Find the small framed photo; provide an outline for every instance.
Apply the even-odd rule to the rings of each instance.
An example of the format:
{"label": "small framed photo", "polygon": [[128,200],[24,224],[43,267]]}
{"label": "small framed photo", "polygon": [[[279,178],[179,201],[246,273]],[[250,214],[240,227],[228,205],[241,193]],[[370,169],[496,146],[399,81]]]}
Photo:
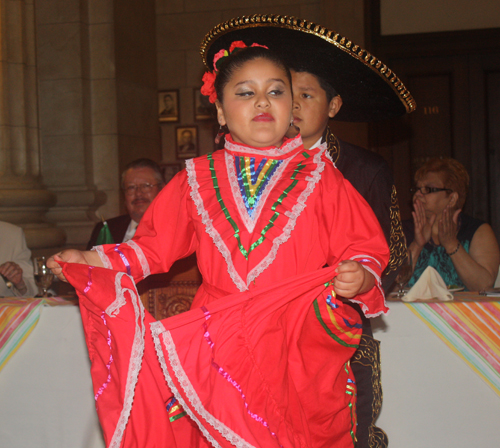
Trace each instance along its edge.
{"label": "small framed photo", "polygon": [[208,97],[202,94],[198,88],[193,88],[195,120],[199,121],[215,119],[216,117],[216,109],[214,104],[210,103]]}
{"label": "small framed photo", "polygon": [[159,122],[179,122],[179,90],[169,90],[165,91],[158,92],[158,104]]}
{"label": "small framed photo", "polygon": [[180,126],[176,128],[176,155],[178,159],[185,159],[192,158],[198,156],[198,147],[199,149],[198,140],[198,126]]}
{"label": "small framed photo", "polygon": [[163,162],[161,163],[160,164],[160,168],[166,185],[182,168],[181,163],[170,163]]}

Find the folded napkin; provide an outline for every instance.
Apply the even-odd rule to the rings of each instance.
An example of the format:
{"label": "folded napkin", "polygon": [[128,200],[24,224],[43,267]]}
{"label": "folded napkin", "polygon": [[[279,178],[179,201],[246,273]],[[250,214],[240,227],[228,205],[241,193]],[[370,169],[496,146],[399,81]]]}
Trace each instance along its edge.
{"label": "folded napkin", "polygon": [[453,300],[453,294],[448,289],[446,284],[438,272],[433,267],[428,266],[424,271],[419,279],[415,284],[401,300],[405,302],[412,302],[418,300],[438,299],[442,301],[448,301]]}

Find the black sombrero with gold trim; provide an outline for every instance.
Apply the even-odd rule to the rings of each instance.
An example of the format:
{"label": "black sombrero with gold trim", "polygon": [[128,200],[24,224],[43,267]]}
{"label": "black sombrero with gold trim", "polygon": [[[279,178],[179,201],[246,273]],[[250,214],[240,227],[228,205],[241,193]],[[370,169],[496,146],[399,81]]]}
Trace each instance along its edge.
{"label": "black sombrero with gold trim", "polygon": [[291,16],[284,16],[267,14],[238,17],[217,25],[203,39],[200,51],[205,65],[211,72],[213,68],[212,62],[214,56],[220,49],[228,49],[232,42],[241,40],[247,45],[254,43],[266,46],[278,54],[294,69],[300,61],[300,67],[323,78],[330,83],[343,99],[343,105],[335,119],[342,121],[362,122],[375,121],[397,117],[416,110],[416,103],[410,93],[392,70],[375,57],[354,43],[334,32],[314,23]]}

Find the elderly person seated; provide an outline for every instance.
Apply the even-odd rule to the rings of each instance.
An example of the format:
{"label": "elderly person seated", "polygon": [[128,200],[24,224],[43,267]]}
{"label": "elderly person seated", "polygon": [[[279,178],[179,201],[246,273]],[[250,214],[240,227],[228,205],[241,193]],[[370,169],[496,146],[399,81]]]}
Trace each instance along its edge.
{"label": "elderly person seated", "polygon": [[493,286],[499,270],[500,256],[498,244],[491,226],[483,221],[470,217],[462,212],[469,185],[469,176],[464,166],[456,160],[449,158],[433,158],[426,162],[415,174],[416,187],[413,198],[413,220],[404,221],[405,232],[414,267],[414,274],[408,285],[411,286],[416,282],[427,266],[432,266],[439,272],[446,284],[477,291]]}
{"label": "elderly person seated", "polygon": [[0,296],[7,297],[15,296],[34,297],[38,290],[33,275],[33,266],[31,260],[31,253],[27,246],[23,230],[19,227],[6,222],[0,222]]}

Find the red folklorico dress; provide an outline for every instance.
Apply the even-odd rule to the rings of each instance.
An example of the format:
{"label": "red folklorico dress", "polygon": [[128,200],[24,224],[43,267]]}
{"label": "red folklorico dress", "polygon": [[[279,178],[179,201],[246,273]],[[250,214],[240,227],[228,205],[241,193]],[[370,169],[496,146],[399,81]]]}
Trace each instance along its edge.
{"label": "red folklorico dress", "polygon": [[[257,149],[234,143],[228,135],[225,149],[188,161],[187,166],[161,192],[147,210],[133,240],[117,245],[104,245],[96,248],[106,269],[70,264],[63,265],[66,277],[77,287],[91,362],[96,405],[108,447],[315,447],[353,447],[355,435],[355,386],[349,363],[362,333],[359,315],[335,297],[329,284],[340,261],[350,259],[359,261],[379,280],[389,256],[386,240],[370,207],[336,169],[323,147],[305,151],[300,138],[286,140],[281,148]],[[134,284],[151,273],[167,272],[173,262],[196,251],[203,282],[189,312],[157,322],[142,306]],[[354,298],[368,317],[388,311],[379,284],[368,292]]]}

